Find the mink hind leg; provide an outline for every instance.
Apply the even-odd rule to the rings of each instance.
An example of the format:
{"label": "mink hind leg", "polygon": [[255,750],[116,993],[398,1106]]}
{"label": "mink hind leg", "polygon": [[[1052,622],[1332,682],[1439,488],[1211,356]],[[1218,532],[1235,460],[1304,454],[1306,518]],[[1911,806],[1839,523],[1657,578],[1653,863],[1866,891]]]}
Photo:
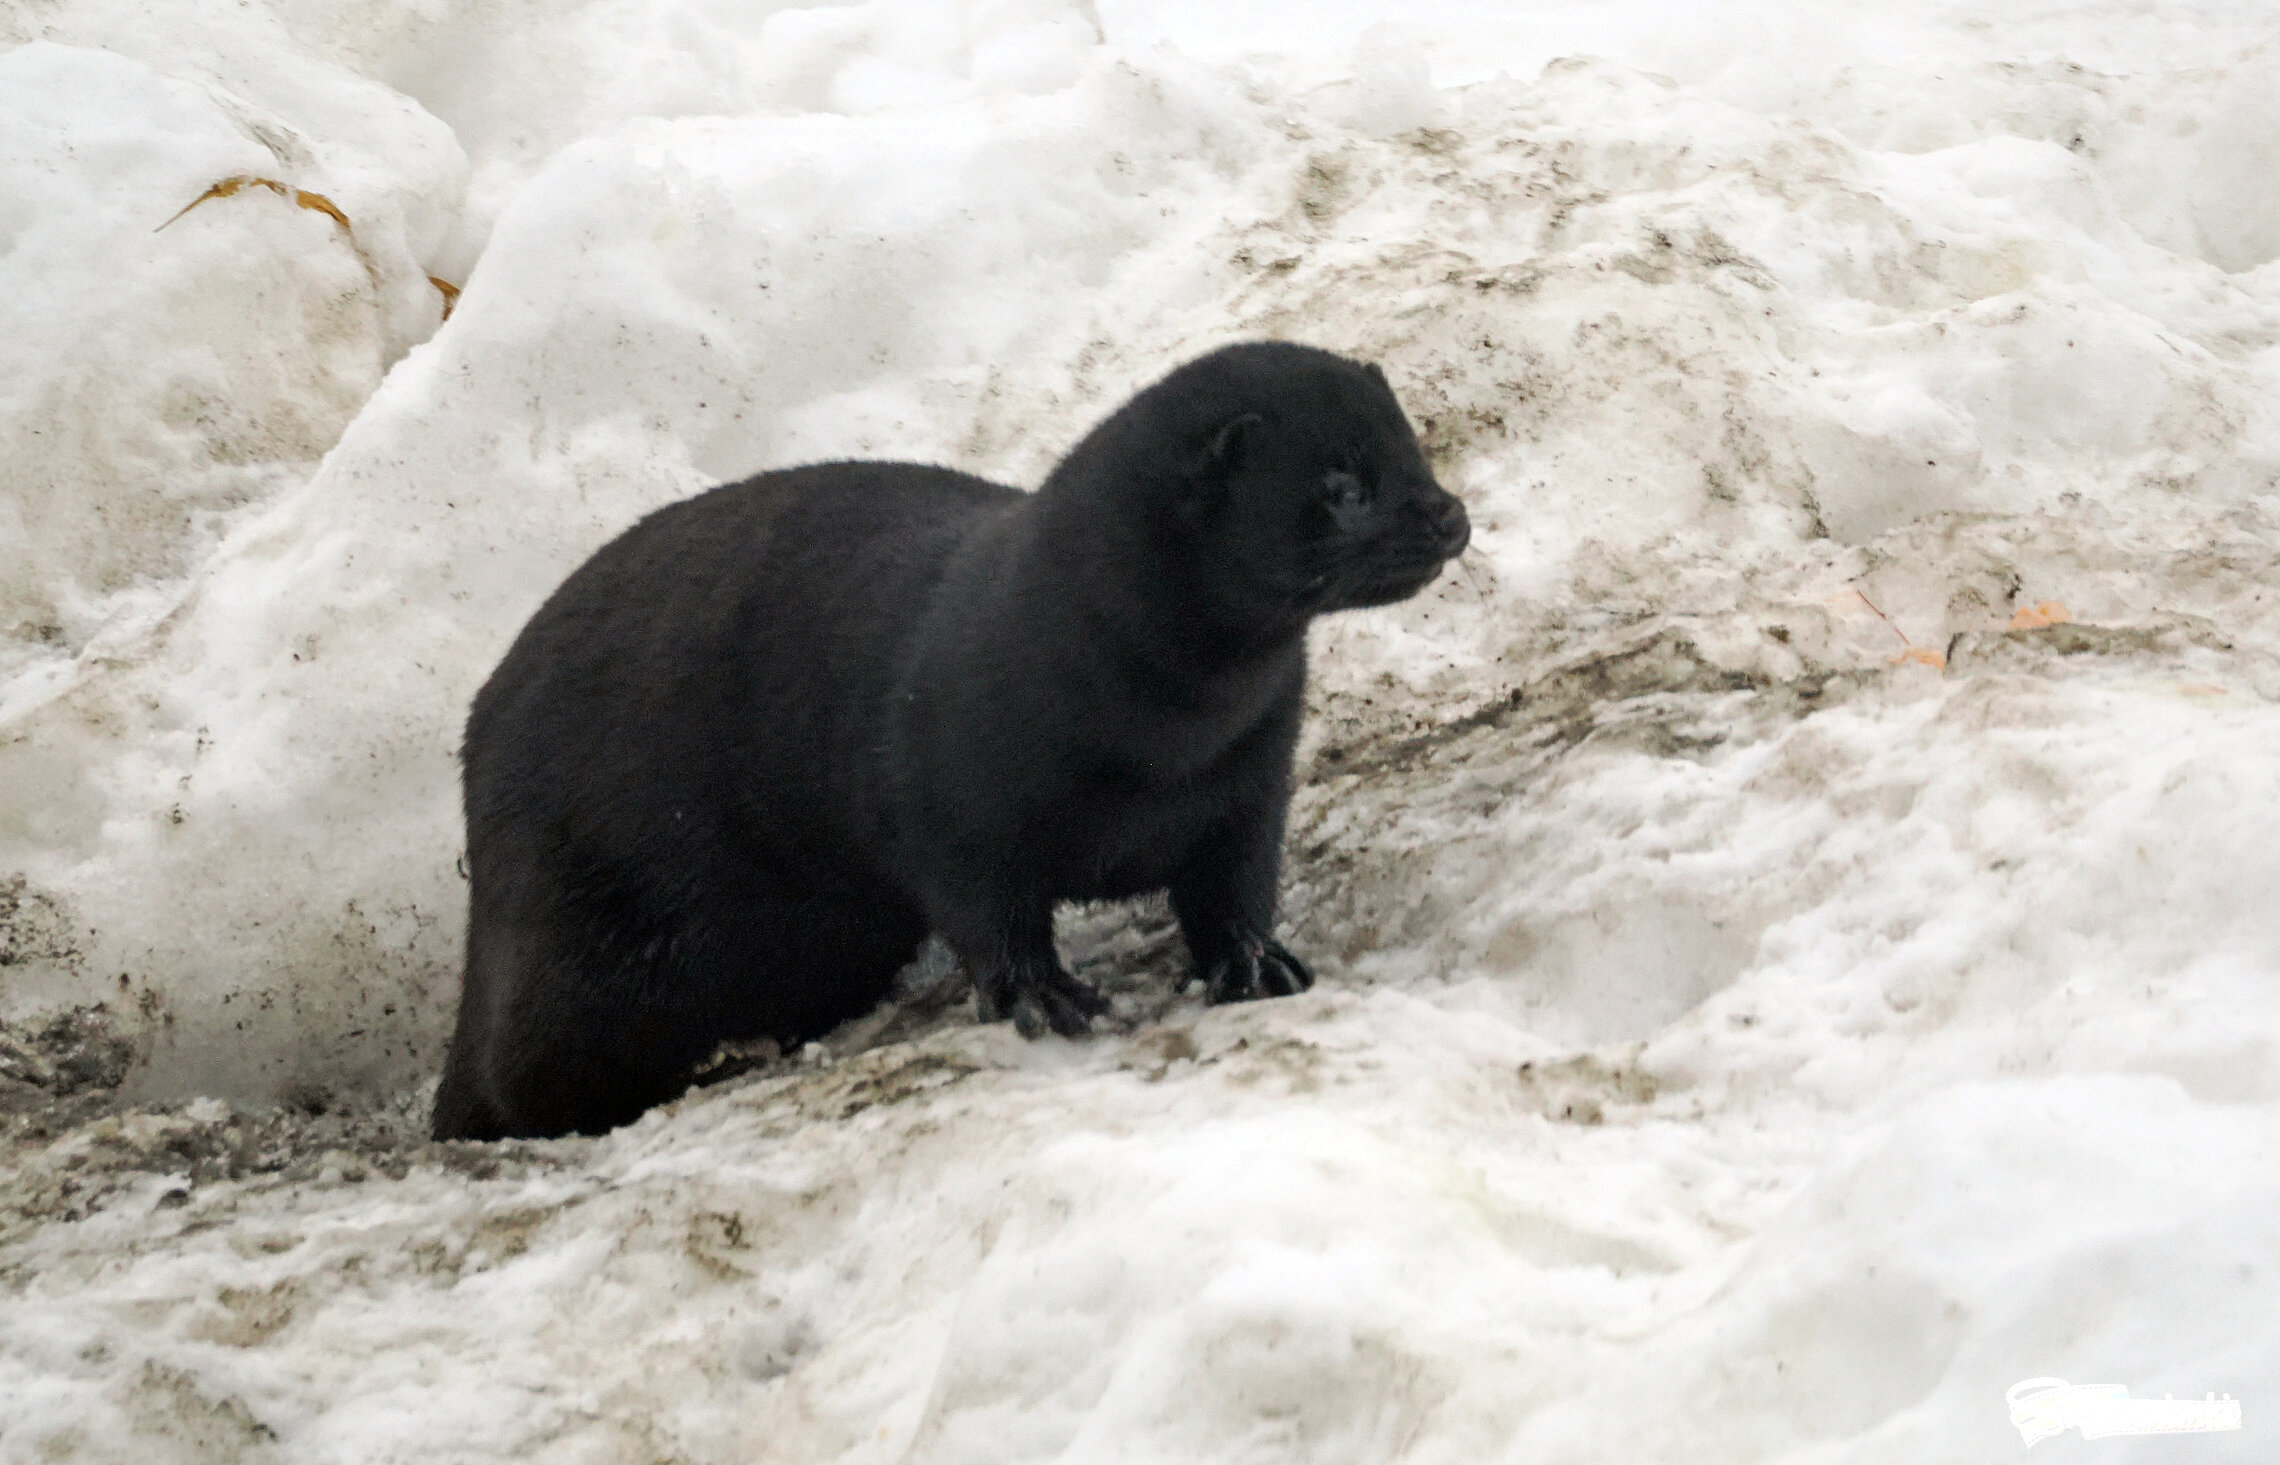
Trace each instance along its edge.
{"label": "mink hind leg", "polygon": [[537,910],[487,909],[479,899],[472,914],[461,1015],[433,1112],[436,1138],[486,1139],[604,1133],[685,1092],[694,1069],[724,1039],[767,1036],[792,1047],[874,1007],[925,936],[924,922],[896,901],[783,895],[664,917],[607,919],[567,914],[569,902],[549,903]]}
{"label": "mink hind leg", "polygon": [[719,1041],[699,990],[679,964],[670,934],[647,939],[523,914],[477,915],[471,921],[460,1015],[435,1105],[431,1129],[437,1139],[547,1138],[570,1133],[600,1134],[681,1092],[688,1072]]}

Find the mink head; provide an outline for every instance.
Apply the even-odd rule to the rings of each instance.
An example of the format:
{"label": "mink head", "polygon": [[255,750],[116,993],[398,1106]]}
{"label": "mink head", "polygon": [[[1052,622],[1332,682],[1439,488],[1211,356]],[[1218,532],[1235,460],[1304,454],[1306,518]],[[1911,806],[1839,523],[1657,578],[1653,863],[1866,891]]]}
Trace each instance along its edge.
{"label": "mink head", "polygon": [[1145,395],[1158,399],[1157,425],[1179,441],[1185,455],[1170,482],[1157,484],[1158,536],[1204,593],[1262,619],[1302,619],[1326,612],[1398,602],[1422,590],[1469,541],[1471,526],[1461,501],[1438,485],[1382,372],[1323,351],[1278,342],[1227,347],[1178,370]]}

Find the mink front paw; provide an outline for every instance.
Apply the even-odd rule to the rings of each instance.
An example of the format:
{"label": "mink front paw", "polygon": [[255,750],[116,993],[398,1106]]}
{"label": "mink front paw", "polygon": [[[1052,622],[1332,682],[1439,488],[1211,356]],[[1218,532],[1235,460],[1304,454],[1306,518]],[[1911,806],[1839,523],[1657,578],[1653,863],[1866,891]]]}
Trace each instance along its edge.
{"label": "mink front paw", "polygon": [[977,1015],[985,1024],[1010,1017],[1023,1038],[1036,1039],[1049,1030],[1068,1038],[1089,1034],[1092,1018],[1110,1010],[1108,1000],[1054,965],[1014,967],[1005,971],[995,980],[976,983]]}
{"label": "mink front paw", "polygon": [[1315,977],[1301,959],[1270,937],[1247,935],[1239,938],[1231,951],[1212,966],[1206,977],[1207,1001],[1213,1005],[1292,995],[1310,989]]}

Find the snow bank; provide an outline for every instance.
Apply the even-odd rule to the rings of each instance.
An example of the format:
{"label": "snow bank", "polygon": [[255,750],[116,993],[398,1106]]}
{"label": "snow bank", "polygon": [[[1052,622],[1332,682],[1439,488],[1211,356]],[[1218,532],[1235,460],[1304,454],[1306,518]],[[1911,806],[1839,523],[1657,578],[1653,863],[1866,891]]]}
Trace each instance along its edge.
{"label": "snow bank", "polygon": [[[14,1161],[0,1236],[0,1449],[11,1458],[565,1459],[1909,1460],[2011,1449],[2002,1390],[2035,1375],[2246,1398],[2249,1429],[2193,1448],[2248,1459],[2275,1375],[2272,1161],[2280,1110],[2280,714],[2280,196],[2267,189],[2280,43],[2258,6],[2134,5],[1981,16],[1808,5],[1191,6],[1179,0],[776,7],[704,2],[136,7],[75,0],[0,25],[0,425],[19,470],[0,491],[0,1020],[100,1002],[133,1046],[132,1112],[67,1126]],[[1477,550],[1419,602],[1325,625],[1290,845],[1288,925],[1325,980],[1307,999],[1208,1014],[1171,998],[1180,963],[1159,911],[1072,917],[1071,956],[1160,1017],[1076,1048],[943,1020],[708,1091],[605,1141],[441,1151],[405,1139],[452,1010],[461,917],[453,749],[464,705],[525,615],[594,546],[656,504],[764,466],[831,456],[916,455],[1026,483],[1130,389],[1213,343],[1283,335],[1381,359],[1475,521]],[[359,1115],[277,1138],[274,1100]]]}

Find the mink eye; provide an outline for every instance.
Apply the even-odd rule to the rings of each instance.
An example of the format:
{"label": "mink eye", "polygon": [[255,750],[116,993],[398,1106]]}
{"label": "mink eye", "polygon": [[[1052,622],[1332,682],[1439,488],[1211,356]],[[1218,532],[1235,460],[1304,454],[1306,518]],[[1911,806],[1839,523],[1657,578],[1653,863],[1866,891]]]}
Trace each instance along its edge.
{"label": "mink eye", "polygon": [[1352,532],[1368,520],[1374,502],[1374,489],[1353,473],[1340,470],[1326,474],[1321,483],[1322,501],[1340,530]]}

